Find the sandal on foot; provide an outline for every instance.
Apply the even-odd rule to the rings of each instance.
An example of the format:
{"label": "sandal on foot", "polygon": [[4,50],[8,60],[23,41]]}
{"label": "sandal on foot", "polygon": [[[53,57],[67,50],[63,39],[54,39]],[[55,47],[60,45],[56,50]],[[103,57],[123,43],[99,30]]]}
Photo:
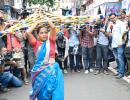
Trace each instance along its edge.
{"label": "sandal on foot", "polygon": [[27,85],[29,84],[29,81],[28,80],[24,80],[24,84]]}

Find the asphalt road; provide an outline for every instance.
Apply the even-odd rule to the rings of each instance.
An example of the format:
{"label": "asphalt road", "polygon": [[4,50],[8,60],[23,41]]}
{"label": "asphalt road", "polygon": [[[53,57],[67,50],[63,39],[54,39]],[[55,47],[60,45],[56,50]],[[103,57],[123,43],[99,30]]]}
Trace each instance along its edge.
{"label": "asphalt road", "polygon": [[[96,76],[92,73],[90,73],[87,75],[83,74],[85,73],[83,72],[79,73],[69,73],[65,75],[64,74],[65,86],[65,100],[130,100],[130,84],[129,84],[122,79],[115,79],[112,72],[110,75],[104,75],[102,72],[101,74]],[[30,85],[24,85],[23,87],[19,88],[12,88],[11,92],[5,93],[0,94],[0,100],[29,100],[29,91],[31,87],[31,83]]]}

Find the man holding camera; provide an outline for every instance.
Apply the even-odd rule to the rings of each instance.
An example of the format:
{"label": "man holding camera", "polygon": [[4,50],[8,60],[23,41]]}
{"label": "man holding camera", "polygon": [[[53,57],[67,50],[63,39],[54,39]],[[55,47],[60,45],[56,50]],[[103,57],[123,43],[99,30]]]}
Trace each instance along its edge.
{"label": "man holding camera", "polygon": [[0,90],[4,91],[5,92],[9,90],[9,89],[6,87],[10,84],[16,87],[21,87],[22,85],[22,81],[20,80],[16,77],[10,72],[10,66],[12,65],[16,66],[16,62],[10,59],[12,58],[8,57],[10,56],[6,57],[7,55],[7,49],[5,47],[1,47],[0,50],[0,84],[1,82]]}
{"label": "man holding camera", "polygon": [[94,35],[95,35],[93,31],[90,27],[90,23],[86,23],[86,24],[81,30],[80,39],[81,39],[82,53],[83,60],[83,64],[85,68],[85,74],[88,74],[89,72],[93,72],[93,68],[92,70],[93,64],[93,56],[92,58],[94,44],[94,40],[92,39],[94,39]]}
{"label": "man holding camera", "polygon": [[[100,24],[99,27],[100,25],[99,29],[96,30],[98,30],[97,35],[98,33],[97,37],[98,37],[97,41],[96,52],[97,56],[96,57],[96,70],[95,75],[99,74],[102,68],[103,68],[103,73],[107,75],[109,74],[108,71],[108,65],[107,67],[108,61],[108,47],[109,43],[108,36],[107,37],[105,30],[106,32],[105,27],[105,18],[101,15],[99,20]],[[102,63],[103,61],[103,65]]]}

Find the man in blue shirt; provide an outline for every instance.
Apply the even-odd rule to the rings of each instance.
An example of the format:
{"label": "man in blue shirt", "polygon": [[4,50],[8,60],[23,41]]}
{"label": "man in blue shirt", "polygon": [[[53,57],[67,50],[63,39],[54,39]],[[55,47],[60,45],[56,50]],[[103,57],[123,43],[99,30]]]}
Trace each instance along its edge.
{"label": "man in blue shirt", "polygon": [[[98,20],[100,20],[100,28],[98,32],[97,31],[98,36],[96,50],[97,53],[95,54],[97,54],[96,59],[96,70],[95,75],[99,74],[102,68],[103,68],[103,73],[107,75],[109,74],[108,71],[108,65],[107,67],[108,61],[108,48],[109,42],[108,37],[105,33],[105,19],[106,18],[102,17]],[[102,63],[103,61],[103,65]]]}
{"label": "man in blue shirt", "polygon": [[11,64],[15,64],[15,62],[11,61],[5,61],[5,56],[7,53],[7,49],[5,47],[1,47],[3,48],[0,48],[0,81],[1,87],[0,85],[0,90],[4,91],[8,91],[8,90],[7,86],[11,83],[13,86],[17,87],[21,87],[23,83],[22,82],[21,80],[16,77],[11,73],[9,69],[7,69],[5,65],[6,63]]}

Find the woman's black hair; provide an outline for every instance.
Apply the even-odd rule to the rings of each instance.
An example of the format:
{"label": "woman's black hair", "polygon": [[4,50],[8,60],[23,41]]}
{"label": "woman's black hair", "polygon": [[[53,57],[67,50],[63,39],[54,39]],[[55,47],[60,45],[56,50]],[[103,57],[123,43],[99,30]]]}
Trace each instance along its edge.
{"label": "woman's black hair", "polygon": [[41,28],[46,28],[47,30],[48,31],[49,31],[47,26],[43,27],[44,26],[40,26],[39,28],[38,26],[36,33],[37,31],[37,35],[39,33]]}
{"label": "woman's black hair", "polygon": [[37,28],[37,35],[39,33],[41,28],[44,28],[41,26]]}

